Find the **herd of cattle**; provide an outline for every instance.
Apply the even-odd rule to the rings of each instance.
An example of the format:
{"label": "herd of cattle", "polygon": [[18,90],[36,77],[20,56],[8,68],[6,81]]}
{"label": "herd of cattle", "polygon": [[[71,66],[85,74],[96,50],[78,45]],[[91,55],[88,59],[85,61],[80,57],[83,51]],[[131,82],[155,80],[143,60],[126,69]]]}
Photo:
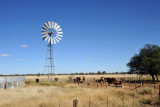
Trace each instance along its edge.
{"label": "herd of cattle", "polygon": [[[117,85],[121,85],[124,80],[124,78],[120,78],[119,81],[114,78],[104,77],[99,77],[101,78],[94,81],[95,82],[100,83],[104,82],[102,83],[107,82],[108,82],[109,86],[111,84]],[[81,77],[77,77],[74,79],[73,80],[75,84],[78,83],[79,84],[80,83],[84,83],[85,81],[85,77],[83,76],[82,80]]]}

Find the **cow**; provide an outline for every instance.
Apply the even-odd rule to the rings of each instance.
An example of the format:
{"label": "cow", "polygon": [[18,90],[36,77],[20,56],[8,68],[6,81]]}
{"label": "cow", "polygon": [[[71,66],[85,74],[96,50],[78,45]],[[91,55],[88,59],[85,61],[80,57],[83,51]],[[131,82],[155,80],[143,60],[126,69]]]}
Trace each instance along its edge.
{"label": "cow", "polygon": [[85,82],[85,77],[83,75],[83,82]]}
{"label": "cow", "polygon": [[99,77],[102,79],[98,79],[94,81],[96,82],[104,82],[104,77]]}
{"label": "cow", "polygon": [[117,81],[116,80],[115,78],[110,78],[106,77],[108,78],[104,78],[104,81],[110,83],[108,84],[112,84]]}
{"label": "cow", "polygon": [[73,79],[75,84],[78,83],[78,84],[83,82],[81,82],[81,77],[75,77],[77,78]]}

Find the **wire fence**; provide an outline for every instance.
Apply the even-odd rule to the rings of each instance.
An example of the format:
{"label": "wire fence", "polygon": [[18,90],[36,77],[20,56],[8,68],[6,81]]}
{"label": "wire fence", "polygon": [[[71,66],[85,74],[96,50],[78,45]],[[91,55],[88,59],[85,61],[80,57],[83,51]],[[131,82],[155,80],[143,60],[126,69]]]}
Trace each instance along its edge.
{"label": "wire fence", "polygon": [[0,77],[0,88],[4,88],[4,89],[17,87],[21,87],[25,86],[25,76],[13,76],[7,77],[9,76],[6,77],[5,75],[4,77]]}
{"label": "wire fence", "polygon": [[[125,78],[123,81],[122,80],[120,84],[115,82],[116,83],[109,83],[105,81],[96,81],[96,79],[94,78],[87,78],[86,80],[78,83],[79,82],[75,82],[72,80],[69,81],[73,83],[73,84],[77,84],[81,87],[96,88],[121,88],[125,90],[140,92],[141,91],[145,88],[150,88],[154,89],[154,91],[158,93],[159,89],[159,82],[154,81],[156,82],[154,82],[149,80],[141,80],[137,78],[138,79],[134,79],[128,78],[130,79]],[[117,81],[118,82],[120,78],[117,77],[116,79]]]}

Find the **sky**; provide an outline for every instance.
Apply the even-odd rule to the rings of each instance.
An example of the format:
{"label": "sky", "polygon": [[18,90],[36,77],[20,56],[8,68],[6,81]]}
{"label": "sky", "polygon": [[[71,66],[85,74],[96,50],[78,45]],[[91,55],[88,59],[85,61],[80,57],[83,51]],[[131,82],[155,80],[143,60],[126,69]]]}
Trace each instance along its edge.
{"label": "sky", "polygon": [[139,52],[140,48],[143,48],[145,44],[155,44],[160,46],[160,0],[18,0],[3,0],[0,4],[0,74],[25,74],[44,73],[44,63],[46,56],[47,42],[42,40],[41,28],[44,23],[48,21],[53,21],[58,23],[61,27],[63,31],[63,37],[59,44],[54,45],[54,49],[55,65],[56,65],[55,72],[56,74],[67,73],[72,73],[81,72],[85,73],[89,72],[106,71],[107,73],[116,72],[127,72],[129,68],[126,65],[134,54]]}

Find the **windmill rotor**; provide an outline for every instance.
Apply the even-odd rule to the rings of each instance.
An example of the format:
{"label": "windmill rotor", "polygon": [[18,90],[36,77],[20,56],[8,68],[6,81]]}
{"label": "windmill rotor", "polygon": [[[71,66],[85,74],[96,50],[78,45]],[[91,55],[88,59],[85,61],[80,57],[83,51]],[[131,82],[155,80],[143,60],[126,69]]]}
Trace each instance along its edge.
{"label": "windmill rotor", "polygon": [[62,35],[63,33],[61,27],[60,29],[60,25],[57,24],[59,23],[49,21],[45,23],[42,27],[41,32],[43,39],[44,40],[48,40],[48,44],[49,43],[53,44],[54,42],[54,44],[59,43],[59,42],[63,36]]}

